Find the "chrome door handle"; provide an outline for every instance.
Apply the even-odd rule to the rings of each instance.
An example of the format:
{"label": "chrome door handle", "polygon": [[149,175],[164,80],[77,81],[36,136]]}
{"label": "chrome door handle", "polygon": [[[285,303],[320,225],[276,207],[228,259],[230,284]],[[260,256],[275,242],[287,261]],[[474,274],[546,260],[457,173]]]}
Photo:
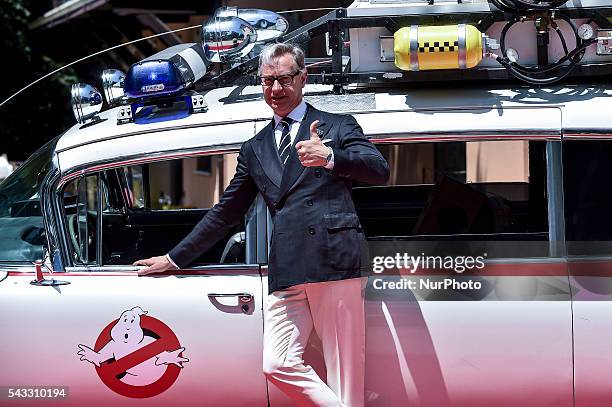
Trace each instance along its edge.
{"label": "chrome door handle", "polygon": [[[239,310],[245,314],[252,314],[254,309],[253,295],[248,293],[209,293],[208,296],[211,301],[218,308],[226,312],[236,312],[230,310]],[[238,307],[234,306],[229,307],[219,303],[220,302],[216,299],[220,297],[238,297]]]}
{"label": "chrome door handle", "polygon": [[248,293],[210,293],[209,292],[208,297],[239,297],[240,302],[245,303],[251,302],[253,299],[253,295],[252,295]]}

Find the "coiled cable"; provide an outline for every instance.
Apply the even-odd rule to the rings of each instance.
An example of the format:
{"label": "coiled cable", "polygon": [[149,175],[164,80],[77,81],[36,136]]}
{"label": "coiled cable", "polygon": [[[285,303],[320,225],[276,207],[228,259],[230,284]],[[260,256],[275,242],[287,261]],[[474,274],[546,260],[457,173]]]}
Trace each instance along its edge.
{"label": "coiled cable", "polygon": [[[505,39],[508,32],[517,22],[522,21],[517,17],[507,23],[502,30],[500,38],[500,49],[503,54],[495,59],[503,66],[516,78],[534,85],[541,85],[553,83],[558,81],[569,75],[583,57],[587,47],[594,43],[595,39],[584,41],[579,37],[577,27],[570,18],[563,14],[559,13],[558,17],[568,23],[574,32],[576,45],[575,49],[568,53],[567,43],[559,27],[553,26],[559,37],[565,53],[565,56],[561,58],[556,62],[544,66],[532,67],[523,66],[515,62],[511,62],[507,56]],[[544,77],[540,76],[555,71],[552,76]],[[565,64],[568,60],[570,64]]]}

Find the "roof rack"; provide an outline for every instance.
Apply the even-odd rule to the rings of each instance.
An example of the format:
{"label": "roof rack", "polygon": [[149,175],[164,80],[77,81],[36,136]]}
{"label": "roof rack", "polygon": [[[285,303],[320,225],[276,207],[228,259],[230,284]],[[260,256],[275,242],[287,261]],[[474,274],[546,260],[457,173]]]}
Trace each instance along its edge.
{"label": "roof rack", "polygon": [[[470,80],[501,80],[514,78],[536,85],[544,85],[559,81],[567,76],[600,76],[612,74],[612,2],[603,0],[554,0],[538,2],[527,0],[357,0],[347,8],[339,8],[281,37],[280,40],[302,46],[317,37],[325,37],[328,49],[329,61],[319,61],[317,72],[309,75],[309,82],[334,85],[336,93],[342,93],[348,84],[381,85],[393,85],[426,81]],[[254,78],[260,57],[252,55],[225,71],[198,84],[196,89],[202,90],[235,84],[255,84]],[[474,57],[479,63],[471,67],[461,61],[462,55],[464,59]],[[404,66],[398,63],[398,54],[405,59]]]}

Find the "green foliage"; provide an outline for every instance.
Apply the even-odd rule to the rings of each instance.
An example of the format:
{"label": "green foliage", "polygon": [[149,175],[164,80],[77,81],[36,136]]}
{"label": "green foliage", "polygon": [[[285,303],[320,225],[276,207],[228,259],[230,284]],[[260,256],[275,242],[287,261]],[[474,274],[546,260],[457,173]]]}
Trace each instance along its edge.
{"label": "green foliage", "polygon": [[[22,160],[26,158],[45,142],[59,134],[72,121],[69,103],[69,85],[77,81],[73,70],[67,69],[40,82],[20,94],[0,108],[0,153],[7,153],[10,160]],[[41,34],[32,32],[27,25],[34,19],[33,7],[48,7],[49,3],[33,0],[0,0],[0,42],[3,55],[2,70],[3,80],[0,84],[0,102],[42,76],[60,67],[61,63],[46,55],[40,41]],[[36,11],[41,13],[44,9]]]}

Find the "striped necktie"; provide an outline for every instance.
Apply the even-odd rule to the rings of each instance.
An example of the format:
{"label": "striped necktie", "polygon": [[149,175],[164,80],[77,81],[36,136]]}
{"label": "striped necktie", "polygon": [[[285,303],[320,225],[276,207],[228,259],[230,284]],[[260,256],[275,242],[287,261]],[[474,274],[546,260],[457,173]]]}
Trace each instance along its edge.
{"label": "striped necktie", "polygon": [[290,154],[291,146],[290,148],[291,141],[290,132],[290,128],[291,124],[294,120],[289,117],[286,117],[280,120],[280,124],[282,125],[282,130],[281,137],[278,149],[279,155],[282,163],[285,165],[287,161]]}

